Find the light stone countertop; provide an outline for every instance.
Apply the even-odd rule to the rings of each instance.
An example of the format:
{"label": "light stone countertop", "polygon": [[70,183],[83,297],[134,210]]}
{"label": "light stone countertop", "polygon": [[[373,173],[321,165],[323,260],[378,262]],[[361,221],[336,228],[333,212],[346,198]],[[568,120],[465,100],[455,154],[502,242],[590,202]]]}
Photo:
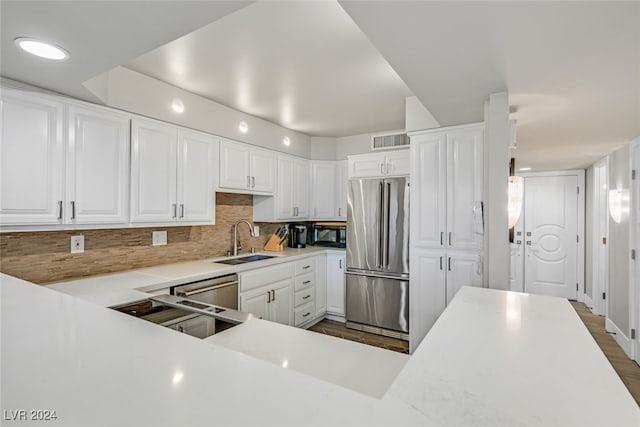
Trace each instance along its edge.
{"label": "light stone countertop", "polygon": [[[259,252],[255,254],[268,254],[275,258],[238,265],[229,265],[217,263],[215,261],[233,258],[229,257],[210,258],[202,260],[175,263],[139,269],[60,282],[46,285],[48,288],[72,295],[105,307],[125,304],[147,298],[147,293],[162,290],[174,285],[207,279],[213,277],[279,264],[310,256],[333,252],[344,253],[344,249],[309,246],[301,249],[288,248],[281,252]],[[237,257],[253,255],[254,254],[242,254]]]}
{"label": "light stone countertop", "polygon": [[[416,351],[394,377],[381,397],[375,397],[293,368],[302,364],[291,360],[291,370],[268,359],[276,352],[251,356],[251,349],[232,349],[241,343],[206,341],[164,328],[50,289],[7,276],[0,275],[1,365],[1,408],[5,411],[40,409],[56,410],[58,426],[202,426],[206,425],[245,426],[493,426],[600,426],[637,427],[640,423],[640,410],[566,299],[466,287],[459,292]],[[313,332],[298,331],[288,335],[283,326],[264,321],[257,323],[263,336],[295,343],[297,334]],[[15,421],[16,425],[44,424],[40,421]]]}

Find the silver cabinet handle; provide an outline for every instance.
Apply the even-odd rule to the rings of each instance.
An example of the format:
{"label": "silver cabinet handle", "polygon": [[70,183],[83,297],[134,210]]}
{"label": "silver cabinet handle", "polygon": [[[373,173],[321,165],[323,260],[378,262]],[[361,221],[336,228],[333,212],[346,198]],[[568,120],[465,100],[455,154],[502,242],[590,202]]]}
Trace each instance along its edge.
{"label": "silver cabinet handle", "polygon": [[311,283],[311,280],[306,280],[308,281],[303,281],[302,284],[306,284]]}
{"label": "silver cabinet handle", "polygon": [[76,219],[76,212],[75,201],[72,201],[70,202],[71,206],[71,218],[72,220]]}
{"label": "silver cabinet handle", "polygon": [[439,267],[441,271],[443,269],[442,260],[443,262],[443,257],[441,256],[440,255],[439,262]]}
{"label": "silver cabinet handle", "polygon": [[271,301],[271,291],[270,289],[267,293],[268,298],[267,303],[270,303]]}
{"label": "silver cabinet handle", "polygon": [[63,201],[58,201],[58,220],[62,220],[63,218]]}
{"label": "silver cabinet handle", "polygon": [[312,266],[308,265],[306,265],[301,268],[303,269],[308,269]]}
{"label": "silver cabinet handle", "polygon": [[342,269],[342,259],[339,259],[339,269]]}
{"label": "silver cabinet handle", "polygon": [[272,301],[275,301],[276,299],[275,290],[271,290],[272,294]]}
{"label": "silver cabinet handle", "polygon": [[177,206],[176,204],[172,204],[172,218],[176,218],[177,216]]}
{"label": "silver cabinet handle", "polygon": [[451,271],[451,257],[449,257],[448,260],[448,270]]}
{"label": "silver cabinet handle", "polygon": [[444,234],[441,230],[440,235],[440,245],[443,245],[443,234]]}
{"label": "silver cabinet handle", "polygon": [[311,297],[311,295],[307,295],[302,298],[304,300],[305,300]]}
{"label": "silver cabinet handle", "polygon": [[310,312],[308,312],[301,317],[308,317],[310,314]]}
{"label": "silver cabinet handle", "polygon": [[252,183],[251,187],[254,188],[256,187],[255,181],[255,177],[253,177],[255,176],[251,177],[251,183]]}
{"label": "silver cabinet handle", "polygon": [[246,187],[249,188],[250,188],[250,176],[245,177],[247,178],[247,180]]}
{"label": "silver cabinet handle", "polygon": [[185,211],[185,207],[184,204],[180,204],[181,214],[180,213],[180,218],[184,218]]}
{"label": "silver cabinet handle", "polygon": [[451,246],[452,242],[452,232],[449,232],[448,235],[448,245]]}
{"label": "silver cabinet handle", "polygon": [[341,215],[341,209],[339,206],[338,211],[338,217],[342,216]]}

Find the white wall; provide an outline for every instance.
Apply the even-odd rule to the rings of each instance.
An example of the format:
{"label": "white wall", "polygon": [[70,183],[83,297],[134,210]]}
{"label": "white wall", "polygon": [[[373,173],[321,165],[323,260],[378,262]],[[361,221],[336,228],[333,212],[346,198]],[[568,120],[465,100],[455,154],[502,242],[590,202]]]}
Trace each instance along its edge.
{"label": "white wall", "polygon": [[336,138],[330,137],[312,137],[310,147],[310,159],[315,160],[336,160]]}
{"label": "white wall", "polygon": [[412,96],[410,97],[406,97],[405,102],[405,128],[407,132],[417,131],[422,130],[440,127],[439,123],[424,106],[416,96]]}
{"label": "white wall", "polygon": [[[311,137],[282,127],[251,115],[232,109],[223,105],[123,67],[118,67],[108,72],[106,83],[92,80],[92,86],[100,93],[105,93],[105,83],[107,96],[106,104],[119,109],[239,141],[307,158],[310,158]],[[171,109],[171,102],[176,97],[181,99],[186,107],[184,113],[178,114]],[[241,133],[238,129],[239,121],[245,121],[249,126],[248,133]],[[291,144],[288,148],[282,141],[286,135],[290,138]]]}

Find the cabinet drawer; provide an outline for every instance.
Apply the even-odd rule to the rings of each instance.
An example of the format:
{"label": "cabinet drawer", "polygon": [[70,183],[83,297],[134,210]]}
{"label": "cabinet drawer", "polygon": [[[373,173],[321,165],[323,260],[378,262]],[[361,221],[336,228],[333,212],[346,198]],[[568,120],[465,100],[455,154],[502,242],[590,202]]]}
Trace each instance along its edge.
{"label": "cabinet drawer", "polygon": [[246,272],[239,273],[239,292],[243,292],[263,286],[272,283],[289,279],[293,276],[293,263],[285,263],[279,265],[257,269]]}
{"label": "cabinet drawer", "polygon": [[300,326],[314,317],[315,310],[315,306],[314,302],[310,302],[294,310],[294,326]]}
{"label": "cabinet drawer", "polygon": [[295,273],[296,275],[301,274],[303,274],[311,272],[315,270],[315,258],[305,258],[307,259],[300,260],[295,262]]}
{"label": "cabinet drawer", "polygon": [[311,287],[307,289],[302,291],[296,292],[294,296],[294,307],[297,307],[307,303],[310,302],[314,301],[314,295],[315,291],[313,287]]}
{"label": "cabinet drawer", "polygon": [[305,288],[311,287],[315,285],[315,273],[305,274],[300,276],[296,276],[294,282],[294,290],[296,292]]}

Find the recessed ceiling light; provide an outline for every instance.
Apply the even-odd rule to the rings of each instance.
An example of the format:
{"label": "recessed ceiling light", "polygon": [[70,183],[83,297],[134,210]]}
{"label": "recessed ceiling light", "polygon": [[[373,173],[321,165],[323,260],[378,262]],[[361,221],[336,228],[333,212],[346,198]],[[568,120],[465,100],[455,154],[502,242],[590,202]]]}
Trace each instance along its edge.
{"label": "recessed ceiling light", "polygon": [[522,167],[517,170],[521,171],[529,171],[533,168],[529,167]]}
{"label": "recessed ceiling light", "polygon": [[239,128],[240,132],[245,133],[248,131],[248,124],[246,122],[242,121],[239,124]]}
{"label": "recessed ceiling light", "polygon": [[286,146],[290,146],[291,142],[289,138],[290,137],[284,137],[283,140],[283,144]]}
{"label": "recessed ceiling light", "polygon": [[171,106],[174,112],[175,111],[177,113],[183,113],[185,108],[184,105],[184,103],[178,98],[177,98],[172,101],[172,105]]}
{"label": "recessed ceiling light", "polygon": [[32,38],[24,37],[19,37],[14,40],[15,44],[22,49],[31,54],[48,59],[59,60],[69,59],[70,55],[69,52],[55,45]]}

